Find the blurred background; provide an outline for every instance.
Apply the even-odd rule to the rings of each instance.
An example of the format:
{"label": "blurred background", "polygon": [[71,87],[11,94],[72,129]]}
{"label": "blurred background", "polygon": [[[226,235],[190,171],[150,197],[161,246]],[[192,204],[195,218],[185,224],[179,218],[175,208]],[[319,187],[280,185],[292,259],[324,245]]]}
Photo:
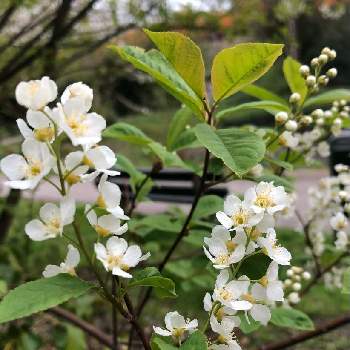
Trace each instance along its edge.
{"label": "blurred background", "polygon": [[[336,67],[339,73],[331,87],[350,87],[350,4],[348,0],[115,0],[0,0],[0,158],[9,153],[18,150],[22,140],[17,130],[16,119],[24,116],[25,110],[17,105],[14,95],[16,85],[23,80],[39,79],[46,74],[57,82],[60,92],[71,82],[83,81],[94,89],[94,110],[106,118],[109,125],[117,121],[128,121],[143,130],[159,142],[165,141],[167,127],[179,104],[148,77],[120,60],[107,46],[111,44],[137,45],[149,49],[151,44],[142,31],[143,27],[161,31],[179,31],[190,36],[202,49],[207,67],[208,80],[212,58],[221,49],[242,42],[252,41],[285,43],[285,55],[290,55],[304,63],[308,63],[312,57],[317,56],[325,45],[337,51]],[[0,298],[7,290],[27,280],[37,278],[47,263],[57,261],[65,255],[65,248],[52,240],[38,245],[25,237],[23,227],[38,210],[41,200],[51,199],[42,189],[41,196],[26,195],[20,201],[20,194],[1,187],[0,236]],[[58,349],[102,349],[99,345],[88,339],[77,329],[67,324],[59,323],[46,313],[41,317],[12,323],[0,329],[0,348],[5,350]],[[320,289],[317,299],[304,303],[304,310],[319,318],[331,316],[349,308],[349,301],[342,297],[334,301],[334,294],[328,294]],[[68,304],[69,308],[83,318],[93,318],[105,331],[109,331],[104,308],[96,298],[87,296]],[[258,84],[286,97],[290,94],[282,76],[281,59]],[[294,349],[350,349],[346,331],[341,330],[335,340],[333,335]],[[150,166],[149,158],[141,151],[124,144],[112,143],[111,147],[116,151],[127,156],[138,166]],[[193,290],[183,282],[184,299],[178,301],[176,307],[188,311],[188,303],[193,301],[194,315],[201,307],[201,300],[193,300]],[[271,116],[251,111],[240,116],[246,122],[268,125],[271,121]],[[188,264],[179,262],[183,265],[169,265],[168,273],[175,279],[187,279]],[[246,340],[246,347],[262,336],[263,340],[274,340],[278,333],[260,334]],[[228,105],[249,101],[249,97],[238,94],[224,102]],[[327,172],[326,168],[318,167],[316,178],[312,175],[304,187]],[[196,284],[202,295],[207,286],[203,279]],[[192,266],[202,266],[195,256],[191,261]],[[291,242],[297,248],[300,241]],[[235,123],[242,122],[236,118]]]}

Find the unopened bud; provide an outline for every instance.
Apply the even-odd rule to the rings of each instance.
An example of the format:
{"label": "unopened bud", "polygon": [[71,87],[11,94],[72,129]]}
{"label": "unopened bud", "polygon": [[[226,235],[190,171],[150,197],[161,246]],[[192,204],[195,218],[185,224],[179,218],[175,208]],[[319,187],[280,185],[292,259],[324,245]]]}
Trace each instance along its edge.
{"label": "unopened bud", "polygon": [[280,124],[282,124],[288,120],[288,113],[283,111],[278,112],[275,116],[275,121]]}
{"label": "unopened bud", "polygon": [[303,270],[304,269],[298,266],[292,266],[292,269],[295,273],[300,274]]}
{"label": "unopened bud", "polygon": [[315,68],[316,67],[319,65],[319,61],[318,58],[313,58],[311,61],[311,66]]}
{"label": "unopened bud", "polygon": [[336,58],[337,54],[335,50],[330,50],[329,54],[328,55],[328,56],[330,60],[334,60]]}
{"label": "unopened bud", "polygon": [[340,111],[340,115],[339,113],[340,117],[341,117],[345,119],[349,117],[349,116],[348,112],[344,111],[342,111],[341,113]]}
{"label": "unopened bud", "polygon": [[299,275],[295,275],[294,274],[293,279],[298,282],[301,281],[301,277]]}
{"label": "unopened bud", "polygon": [[319,76],[319,77],[317,81],[318,81],[318,84],[322,85],[320,86],[325,86],[329,83],[329,79],[326,75],[323,75]]}
{"label": "unopened bud", "polygon": [[300,66],[299,71],[301,75],[305,78],[310,74],[310,70],[309,66],[305,65],[301,65],[303,66]]}
{"label": "unopened bud", "polygon": [[311,276],[311,275],[308,271],[304,271],[302,275],[303,279],[306,280],[310,280]]}
{"label": "unopened bud", "polygon": [[336,77],[337,75],[337,69],[335,68],[330,68],[326,73],[327,77],[331,78],[331,79]]}
{"label": "unopened bud", "polygon": [[321,109],[317,109],[315,110],[311,113],[313,117],[318,118],[322,118],[324,115],[324,111]]}
{"label": "unopened bud", "polygon": [[300,121],[301,123],[302,124],[306,126],[311,124],[313,121],[313,119],[309,116],[303,116]]}
{"label": "unopened bud", "polygon": [[298,283],[294,283],[292,287],[294,291],[300,291],[301,289],[301,284],[297,282]]}
{"label": "unopened bud", "polygon": [[331,118],[333,115],[332,111],[328,110],[327,109],[324,113],[324,117],[327,118]]}
{"label": "unopened bud", "polygon": [[319,63],[323,65],[327,63],[328,59],[328,56],[324,54],[321,54],[318,58]]}
{"label": "unopened bud", "polygon": [[291,95],[289,99],[289,102],[293,104],[296,103],[298,103],[301,99],[301,97],[299,93],[295,93],[291,94]]}
{"label": "unopened bud", "polygon": [[319,118],[317,119],[316,120],[316,125],[319,126],[323,126],[325,122],[323,118]]}
{"label": "unopened bud", "polygon": [[292,277],[294,274],[293,270],[292,269],[288,269],[286,273],[288,277]]}
{"label": "unopened bud", "polygon": [[286,130],[291,131],[296,131],[298,128],[298,124],[297,122],[293,120],[290,120],[286,122],[285,126]]}
{"label": "unopened bud", "polygon": [[332,50],[328,47],[324,47],[321,52],[321,54],[323,54],[329,56],[329,55],[331,51]]}
{"label": "unopened bud", "polygon": [[298,293],[297,292],[293,292],[289,294],[288,299],[290,303],[295,304],[299,303],[300,302],[300,298]]}
{"label": "unopened bud", "polygon": [[293,283],[291,279],[286,279],[284,282],[284,286],[286,287],[290,287],[292,284]]}
{"label": "unopened bud", "polygon": [[314,87],[316,84],[316,77],[313,75],[309,75],[306,79],[306,85],[309,87]]}
{"label": "unopened bud", "polygon": [[336,126],[342,126],[342,120],[339,118],[335,118],[333,122],[333,125]]}

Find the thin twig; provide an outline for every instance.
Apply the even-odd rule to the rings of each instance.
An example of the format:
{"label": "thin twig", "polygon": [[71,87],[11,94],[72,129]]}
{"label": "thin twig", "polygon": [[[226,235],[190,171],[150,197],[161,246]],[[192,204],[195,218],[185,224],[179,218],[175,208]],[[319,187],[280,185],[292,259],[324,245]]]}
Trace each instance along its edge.
{"label": "thin twig", "polygon": [[318,325],[315,330],[298,334],[297,334],[279,342],[263,345],[257,349],[260,350],[282,350],[316,337],[327,333],[338,328],[350,323],[350,314],[346,314],[344,315]]}

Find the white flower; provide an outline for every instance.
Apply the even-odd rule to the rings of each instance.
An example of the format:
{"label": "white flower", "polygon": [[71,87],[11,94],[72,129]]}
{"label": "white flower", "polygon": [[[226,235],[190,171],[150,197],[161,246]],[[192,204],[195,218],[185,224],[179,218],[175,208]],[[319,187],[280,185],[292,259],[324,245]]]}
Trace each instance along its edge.
{"label": "white flower", "polygon": [[70,99],[63,105],[59,105],[61,116],[61,127],[70,139],[73,145],[76,146],[80,145],[91,146],[101,141],[102,135],[101,137],[102,130],[106,128],[106,122],[104,118],[96,113],[86,113],[85,105],[83,100],[78,98]]}
{"label": "white flower", "polygon": [[192,320],[186,319],[176,311],[173,312],[166,313],[165,319],[165,323],[166,329],[159,327],[153,326],[154,332],[162,336],[172,336],[175,341],[179,344],[186,338],[187,333],[192,333],[198,329],[198,323],[197,319]]}
{"label": "white flower", "polygon": [[293,149],[297,147],[299,143],[299,139],[298,136],[294,135],[290,132],[288,131],[284,131],[279,137],[279,143],[283,146]]}
{"label": "white flower", "polygon": [[[219,344],[225,344],[230,346],[225,349],[240,350],[241,348],[235,339],[234,329],[240,325],[240,321],[239,317],[231,316],[233,317],[223,319],[220,323],[215,316],[211,316],[210,321],[211,328],[213,332],[219,334],[218,339]],[[214,345],[210,349],[223,349],[225,348],[219,347]]]}
{"label": "white flower", "polygon": [[237,196],[233,195],[229,195],[224,202],[224,212],[217,212],[216,216],[218,220],[222,225],[228,229],[232,228],[241,228],[250,227],[254,226],[260,222],[263,217],[263,212],[257,213],[252,209],[250,204],[245,201],[241,201]]}
{"label": "white flower", "polygon": [[323,158],[326,158],[330,156],[330,148],[329,144],[325,141],[321,141],[317,146],[317,151],[319,155]]}
{"label": "white flower", "polygon": [[125,215],[123,210],[120,206],[121,196],[121,192],[119,186],[107,181],[107,175],[105,174],[101,176],[101,179],[98,186],[99,195],[97,199],[97,204],[100,208],[105,209],[116,217],[123,220],[127,220],[130,218]]}
{"label": "white flower", "polygon": [[82,179],[83,174],[85,174],[89,169],[89,167],[81,162],[81,153],[80,151],[76,151],[68,154],[65,159],[64,163],[65,167],[64,179],[70,186],[80,182]]}
{"label": "white flower", "polygon": [[35,219],[26,224],[25,229],[26,234],[34,241],[42,241],[48,239],[57,237],[62,235],[64,226],[71,224],[73,222],[76,208],[74,200],[68,196],[63,198],[58,206],[52,203],[47,203],[43,205],[40,209],[39,214],[40,219]]}
{"label": "white flower", "polygon": [[86,174],[82,176],[83,181],[92,181],[101,173],[107,174],[109,176],[115,176],[120,174],[120,172],[113,170],[108,170],[116,164],[116,158],[114,152],[108,147],[103,145],[90,148],[83,151],[79,151],[75,152],[77,157],[80,161],[83,164],[94,170],[92,173]]}
{"label": "white flower", "polygon": [[10,179],[5,184],[13,188],[20,189],[31,189],[35,188],[41,179],[49,173],[54,164],[54,158],[52,157],[48,148],[45,144],[33,140],[27,139],[22,143],[22,151],[23,155],[11,154],[1,160],[0,165],[1,171]]}
{"label": "white flower", "polygon": [[143,255],[142,254],[140,247],[136,245],[132,245],[128,247],[128,243],[124,238],[114,237],[109,238],[106,244],[106,248],[102,243],[95,243],[95,251],[97,259],[101,261],[107,271],[111,271],[113,275],[117,275],[126,278],[132,278],[132,275],[127,272],[131,267],[135,267],[138,263],[149,258],[150,253]]}
{"label": "white flower", "polygon": [[258,238],[257,242],[259,246],[264,250],[262,251],[270,257],[270,258],[276,262],[281,265],[288,265],[290,264],[291,256],[290,252],[285,248],[278,245],[277,242],[276,233],[274,229],[268,229],[267,232],[266,237],[262,237]]}
{"label": "white flower", "polygon": [[128,224],[121,225],[120,219],[117,218],[111,214],[105,215],[98,217],[95,211],[91,209],[91,206],[87,205],[85,210],[87,218],[89,222],[100,236],[105,237],[111,235],[121,235],[125,233],[128,229]]}
{"label": "white flower", "polygon": [[344,214],[342,212],[338,212],[335,216],[331,217],[330,222],[331,227],[335,230],[338,231],[342,231],[348,227],[348,221]]}
{"label": "white flower", "polygon": [[[26,116],[27,123],[22,119],[17,119],[17,124],[20,131],[22,135],[25,139],[32,139],[41,142],[53,142],[55,138],[55,130],[54,121],[49,119],[43,112],[39,111],[28,110]],[[54,117],[54,112],[50,111],[50,115]]]}
{"label": "white flower", "polygon": [[245,232],[241,230],[236,233],[233,239],[231,239],[230,232],[222,226],[215,226],[212,232],[212,236],[209,238],[205,237],[204,241],[209,248],[203,247],[205,254],[213,263],[215,268],[220,269],[226,268],[232,264],[238,262],[244,257],[246,249],[246,244],[247,238]]}
{"label": "white flower", "polygon": [[281,186],[274,186],[272,181],[269,183],[265,182],[261,182],[254,187],[255,188],[250,188],[246,191],[245,196],[245,202],[252,206],[253,210],[257,213],[266,212],[271,215],[275,214],[276,212],[281,211],[288,205],[288,197],[283,187]]}
{"label": "white flower", "polygon": [[266,275],[262,277],[259,281],[263,288],[265,288],[266,298],[270,301],[283,301],[284,299],[283,284],[282,282],[278,280],[278,264],[274,261],[272,261],[268,267]]}
{"label": "white flower", "polygon": [[68,86],[64,91],[61,97],[61,101],[63,105],[64,104],[69,100],[78,98],[82,100],[84,107],[85,112],[89,111],[92,105],[93,95],[93,90],[87,85],[81,82],[77,82]]}
{"label": "white flower", "polygon": [[57,87],[54,81],[50,80],[49,77],[44,77],[39,80],[33,80],[26,82],[21,82],[17,85],[15,93],[17,102],[21,105],[29,109],[34,110],[39,110],[43,108],[50,102],[54,101],[57,96]]}
{"label": "white flower", "polygon": [[336,249],[341,250],[347,249],[346,248],[348,244],[348,236],[345,231],[340,231],[338,232],[337,233],[337,238],[335,242]]}
{"label": "white flower", "polygon": [[43,272],[43,276],[46,278],[52,277],[57,275],[61,273],[67,273],[71,275],[76,275],[75,270],[76,267],[79,263],[80,259],[80,255],[78,249],[76,249],[73,245],[69,244],[68,247],[68,252],[65,261],[60,264],[59,266],[55,265],[47,265],[44,271]]}

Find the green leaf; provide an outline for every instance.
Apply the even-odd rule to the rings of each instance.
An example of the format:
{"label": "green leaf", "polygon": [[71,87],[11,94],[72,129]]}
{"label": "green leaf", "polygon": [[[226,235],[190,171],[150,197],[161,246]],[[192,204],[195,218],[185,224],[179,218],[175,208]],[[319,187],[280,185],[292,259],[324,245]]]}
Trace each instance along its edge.
{"label": "green leaf", "polygon": [[208,218],[210,216],[223,209],[224,199],[216,195],[206,195],[201,197],[195,210],[192,217],[193,220],[197,220],[204,217],[204,218]]}
{"label": "green leaf", "polygon": [[343,99],[347,101],[350,101],[350,89],[332,89],[334,90],[329,90],[316,96],[309,98],[305,103],[305,107],[309,107],[327,105],[332,104],[333,101]]}
{"label": "green leaf", "polygon": [[135,273],[133,279],[129,282],[128,287],[129,288],[140,286],[145,286],[152,287],[156,289],[158,293],[156,294],[163,298],[173,298],[177,296],[175,290],[175,284],[171,279],[163,277],[158,270],[154,267],[149,267]]}
{"label": "green leaf", "polygon": [[195,331],[197,332],[192,333],[180,348],[182,350],[206,350],[208,349],[207,340],[204,334],[199,331]]}
{"label": "green leaf", "polygon": [[349,267],[344,271],[343,278],[343,282],[342,293],[345,294],[350,294],[350,267]]}
{"label": "green leaf", "polygon": [[61,274],[51,278],[44,278],[23,284],[8,293],[0,303],[0,323],[6,322],[25,317],[30,315],[50,308],[63,303],[72,298],[78,297],[88,291],[92,286],[91,284],[66,274]]}
{"label": "green leaf", "polygon": [[219,111],[216,115],[216,120],[224,120],[229,118],[241,111],[254,109],[261,110],[269,113],[273,115],[280,111],[284,111],[288,112],[289,108],[284,104],[278,102],[272,101],[263,100],[265,101],[255,101],[251,102],[243,103],[237,106],[232,107]]}
{"label": "green leaf", "polygon": [[288,102],[282,98],[266,89],[262,87],[252,84],[247,86],[240,91],[244,93],[245,94],[254,97],[261,100],[267,100],[276,102],[284,105],[288,107]]}
{"label": "green leaf", "polygon": [[159,230],[161,231],[177,233],[181,230],[182,224],[179,220],[174,220],[170,215],[166,214],[152,214],[154,215],[144,217],[138,220],[133,219],[131,223],[130,230],[136,230],[140,227],[144,226]]}
{"label": "green leaf", "polygon": [[117,139],[137,145],[146,145],[153,141],[147,136],[139,129],[128,123],[119,122],[115,123],[106,129],[103,133],[103,137]]}
{"label": "green leaf", "polygon": [[278,167],[284,168],[285,169],[291,171],[293,170],[293,165],[290,163],[279,159],[275,159],[268,157],[265,156],[264,160]]}
{"label": "green leaf", "polygon": [[243,43],[230,48],[225,49],[219,52],[215,57],[213,63],[211,76],[214,100],[217,102],[232,95],[258,79],[269,70],[275,61],[282,53],[283,45],[278,44],[256,43]]}
{"label": "green leaf", "polygon": [[265,143],[257,134],[244,130],[235,128],[215,130],[206,124],[198,124],[195,128],[195,132],[199,142],[218,158],[222,159],[226,166],[239,176],[241,176],[249,171],[254,166],[260,162],[264,156],[265,150]]}
{"label": "green leaf", "polygon": [[[260,328],[261,324],[260,322],[254,320],[251,316],[243,314],[240,318],[241,322],[239,327],[242,331],[245,334],[249,334],[255,331]],[[249,322],[248,323],[247,317],[249,318]]]}
{"label": "green leaf", "polygon": [[313,321],[306,314],[299,310],[288,308],[279,307],[272,310],[272,314],[271,321],[274,325],[281,327],[291,328],[301,330],[313,330],[314,326]]}
{"label": "green leaf", "polygon": [[112,46],[111,48],[124,60],[132,64],[136,68],[149,74],[167,91],[180,101],[189,107],[199,117],[203,120],[203,105],[202,101],[190,87],[186,82],[176,71],[171,64],[162,53],[157,50],[153,49],[147,52],[140,48],[131,46],[118,47]]}
{"label": "green leaf", "polygon": [[205,97],[205,68],[200,48],[189,38],[181,33],[173,32],[153,32],[146,29],[144,31],[170,63],[176,71],[201,100]]}
{"label": "green leaf", "polygon": [[291,92],[295,93],[295,92],[300,94],[301,98],[300,102],[301,104],[304,100],[306,96],[308,90],[307,88],[305,79],[302,77],[299,71],[301,64],[296,60],[289,56],[284,60],[283,65],[283,69],[284,75]]}
{"label": "green leaf", "polygon": [[80,329],[71,325],[67,324],[65,324],[65,326],[67,330],[67,341],[66,345],[65,350],[84,350],[88,348],[86,341],[84,332]]}
{"label": "green leaf", "polygon": [[152,335],[151,344],[151,349],[154,350],[178,350],[179,348],[174,345],[170,337],[162,337],[154,334]]}
{"label": "green leaf", "polygon": [[166,144],[168,150],[171,151],[175,150],[174,146],[176,143],[178,139],[186,129],[186,128],[188,124],[192,118],[192,111],[186,107],[184,106],[177,111],[172,119],[170,124],[169,126]]}
{"label": "green leaf", "polygon": [[277,175],[271,174],[265,174],[255,179],[258,182],[264,181],[267,182],[273,182],[275,186],[283,186],[287,192],[293,192],[294,187],[292,183],[287,179],[285,177],[281,177]]}
{"label": "green leaf", "polygon": [[191,148],[196,148],[201,147],[201,145],[198,141],[193,129],[193,128],[185,130],[178,136],[178,137],[175,141],[172,147],[172,150],[174,150],[178,151],[182,149]]}

